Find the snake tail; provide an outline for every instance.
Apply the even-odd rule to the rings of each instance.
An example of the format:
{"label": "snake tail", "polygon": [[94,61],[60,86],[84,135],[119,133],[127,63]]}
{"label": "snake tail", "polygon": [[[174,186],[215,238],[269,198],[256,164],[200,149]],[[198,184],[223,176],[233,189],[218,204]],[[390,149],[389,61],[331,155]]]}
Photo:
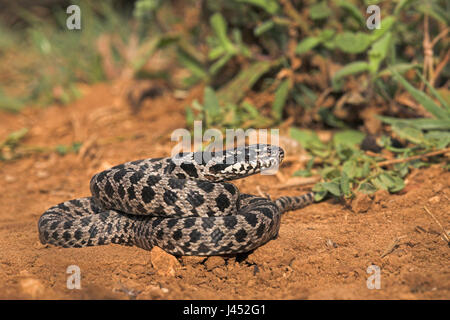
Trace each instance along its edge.
{"label": "snake tail", "polygon": [[284,213],[288,211],[292,211],[300,209],[305,207],[314,202],[314,194],[315,193],[311,192],[300,196],[283,196],[275,200],[275,203],[279,209],[281,213]]}

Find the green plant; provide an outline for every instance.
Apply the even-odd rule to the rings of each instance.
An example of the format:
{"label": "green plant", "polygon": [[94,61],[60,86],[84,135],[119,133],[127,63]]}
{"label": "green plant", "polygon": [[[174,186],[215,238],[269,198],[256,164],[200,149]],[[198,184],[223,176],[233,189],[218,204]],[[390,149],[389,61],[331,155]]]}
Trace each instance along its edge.
{"label": "green plant", "polygon": [[380,116],[381,120],[391,125],[392,131],[397,137],[406,141],[406,146],[401,148],[393,146],[391,138],[385,135],[381,136],[379,145],[396,157],[388,162],[383,155],[368,155],[361,150],[359,146],[365,135],[358,131],[348,130],[335,133],[330,143],[323,143],[313,131],[291,128],[290,136],[300,142],[313,156],[320,159],[320,167],[313,168],[313,161],[309,162],[305,170],[294,173],[294,175],[311,176],[313,171],[321,175],[322,181],[314,186],[316,201],[320,201],[328,195],[339,197],[352,197],[355,192],[360,192],[370,194],[378,190],[385,190],[394,193],[402,190],[405,185],[403,178],[409,173],[410,169],[429,165],[429,158],[450,152],[449,146],[450,142],[450,110],[449,105],[426,80],[422,78],[433,95],[442,105],[436,104],[430,96],[415,88],[409,83],[395,70],[391,70],[394,77],[434,118],[402,119]]}

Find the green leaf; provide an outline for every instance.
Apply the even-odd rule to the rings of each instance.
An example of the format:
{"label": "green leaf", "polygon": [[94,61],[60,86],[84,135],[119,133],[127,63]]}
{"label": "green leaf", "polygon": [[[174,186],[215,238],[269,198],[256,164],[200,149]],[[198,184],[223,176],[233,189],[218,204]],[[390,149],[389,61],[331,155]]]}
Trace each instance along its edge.
{"label": "green leaf", "polygon": [[357,61],[348,64],[336,72],[333,77],[332,82],[336,82],[342,78],[351,75],[357,74],[362,72],[367,71],[370,69],[370,65],[366,62],[362,61]]}
{"label": "green leaf", "polygon": [[298,170],[293,173],[293,176],[310,177],[312,175],[310,171],[306,170]]}
{"label": "green leaf", "polygon": [[337,47],[343,52],[355,54],[364,52],[370,45],[372,41],[370,36],[364,33],[359,32],[357,33],[353,33],[347,31],[337,35],[334,42]]}
{"label": "green leaf", "polygon": [[345,172],[346,176],[352,179],[356,177],[357,175],[357,163],[353,160],[348,160],[344,162],[342,166],[342,172]]}
{"label": "green leaf", "polygon": [[211,25],[221,45],[227,52],[232,54],[236,52],[236,50],[234,47],[233,43],[228,39],[227,32],[227,25],[225,20],[223,16],[218,12],[216,12],[210,19]]}
{"label": "green leaf", "polygon": [[211,123],[220,116],[220,108],[219,101],[214,91],[211,87],[206,87],[204,91],[204,100],[203,104],[204,106],[204,110],[207,116],[208,123]]}
{"label": "green leaf", "polygon": [[371,34],[370,37],[372,42],[377,40],[383,36],[389,31],[392,29],[396,20],[394,16],[389,16],[382,19],[381,20],[380,25],[381,23],[380,29],[374,29]]}
{"label": "green leaf", "polygon": [[263,9],[268,13],[270,14],[274,14],[278,11],[279,7],[279,6],[276,0],[234,0],[238,2],[247,3],[256,6],[257,6]]}
{"label": "green leaf", "polygon": [[340,144],[345,145],[351,148],[355,148],[355,146],[359,145],[364,139],[365,138],[365,134],[359,131],[353,130],[346,130],[335,133],[333,137],[333,142],[335,146],[339,145]]}
{"label": "green leaf", "polygon": [[370,172],[370,165],[368,161],[366,161],[365,163],[364,161],[363,167],[361,171],[361,178],[365,178],[369,176]]}
{"label": "green leaf", "polygon": [[448,131],[430,131],[426,133],[425,134],[424,138],[428,141],[428,143],[435,145],[437,149],[442,149],[447,147],[450,143],[450,132]]}
{"label": "green leaf", "polygon": [[435,119],[422,118],[418,119],[400,119],[391,117],[381,116],[377,116],[380,120],[384,122],[392,125],[397,123],[401,123],[407,125],[413,126],[420,129],[425,130],[436,130],[440,129],[445,130],[450,130],[450,120],[446,119],[445,120]]}
{"label": "green leaf", "polygon": [[1,88],[0,89],[0,110],[2,109],[11,112],[19,112],[24,106],[24,102],[20,99],[12,97],[9,96],[5,94]]}
{"label": "green leaf", "polygon": [[326,108],[322,107],[318,109],[318,114],[322,120],[324,122],[328,125],[332,127],[343,129],[348,128],[347,124],[342,120],[336,117],[330,108]]}
{"label": "green leaf", "polygon": [[375,75],[377,72],[381,63],[386,57],[388,53],[390,46],[392,36],[393,35],[389,32],[380,39],[373,44],[368,54],[369,56],[369,60],[370,70],[371,74]]}
{"label": "green leaf", "polygon": [[417,72],[417,74],[426,85],[429,90],[447,111],[448,112],[450,112],[450,105],[437,91],[422,75],[421,73]]}
{"label": "green leaf", "polygon": [[341,0],[336,1],[336,2],[339,7],[345,10],[351,14],[358,22],[361,26],[364,26],[366,21],[360,9],[350,2]]}
{"label": "green leaf", "polygon": [[273,67],[279,64],[279,61],[271,62],[273,61],[259,61],[252,64],[247,68],[243,70],[225,86],[221,88],[217,94],[220,101],[225,101],[229,103],[236,104],[243,98],[246,93],[255,83],[259,78]]}
{"label": "green leaf", "polygon": [[335,182],[324,182],[322,184],[325,190],[326,190],[335,196],[339,197],[340,196],[342,195],[341,192],[339,184]]}
{"label": "green leaf", "polygon": [[335,179],[340,177],[341,173],[339,169],[333,166],[329,166],[327,167],[326,167],[320,172],[321,176],[324,180],[330,180]]}
{"label": "green leaf", "polygon": [[68,146],[64,145],[59,145],[55,147],[55,151],[59,154],[61,155],[65,155],[70,151]]}
{"label": "green leaf", "polygon": [[325,188],[324,189],[323,183],[317,183],[313,186],[312,190],[314,193],[314,197],[316,202],[318,202],[324,199],[326,196],[328,192]]}
{"label": "green leaf", "polygon": [[195,119],[195,117],[192,108],[191,108],[188,106],[185,107],[186,121],[186,126],[189,128],[193,127]]}
{"label": "green leaf", "polygon": [[182,65],[184,65],[192,74],[201,79],[205,78],[207,77],[207,73],[204,69],[202,64],[192,56],[185,51],[180,48],[177,51],[177,55],[178,59]]}
{"label": "green leaf", "polygon": [[377,188],[372,184],[368,182],[364,182],[358,187],[358,191],[362,193],[368,194],[372,194],[377,191]]}
{"label": "green leaf", "polygon": [[437,105],[434,101],[423,92],[419,90],[414,87],[405,79],[397,72],[393,70],[391,70],[394,77],[411,95],[418,102],[428,111],[438,119],[450,119],[450,113],[445,110]]}
{"label": "green leaf", "polygon": [[405,6],[414,1],[415,0],[400,0],[397,4],[394,10],[394,15],[398,15]]}
{"label": "green leaf", "polygon": [[397,63],[399,64],[392,65],[387,68],[382,70],[383,71],[378,72],[377,77],[388,76],[392,75],[391,70],[394,70],[400,73],[404,73],[409,70],[411,69],[420,67],[420,65],[415,63]]}
{"label": "green leaf", "polygon": [[20,141],[21,140],[25,137],[29,130],[27,129],[29,128],[22,128],[18,130],[10,133],[4,141],[0,143],[0,148],[6,145],[13,147],[17,145]]}
{"label": "green leaf", "polygon": [[325,150],[327,149],[327,146],[321,142],[319,138],[315,132],[310,130],[303,129],[299,129],[294,127],[291,127],[289,131],[290,131],[290,136],[294,139],[301,143],[304,148],[314,149]]}
{"label": "green leaf", "polygon": [[227,53],[223,56],[210,67],[209,70],[210,75],[215,75],[222,67],[226,65],[226,63],[234,56],[231,54]]}
{"label": "green leaf", "polygon": [[330,40],[335,34],[335,30],[331,29],[324,29],[320,32],[319,37],[323,42]]}
{"label": "green leaf", "polygon": [[281,120],[282,116],[283,109],[285,105],[289,92],[290,83],[289,79],[285,79],[279,86],[276,91],[275,94],[274,102],[272,106],[272,113],[274,117],[277,121]]}
{"label": "green leaf", "polygon": [[321,39],[317,37],[308,37],[304,39],[297,45],[295,52],[300,55],[301,54],[303,54],[309,51],[318,45],[322,42],[322,39]]}
{"label": "green leaf", "polygon": [[403,123],[394,123],[396,124],[392,125],[392,130],[400,137],[408,140],[416,144],[422,144],[426,143],[423,133],[421,130],[413,126],[408,125]]}
{"label": "green leaf", "polygon": [[350,182],[349,178],[345,172],[346,171],[342,171],[342,173],[340,181],[340,188],[345,196],[350,196],[351,194],[350,186]]}
{"label": "green leaf", "polygon": [[311,19],[316,20],[324,19],[330,16],[332,12],[326,1],[322,1],[313,5],[309,8],[309,12]]}
{"label": "green leaf", "polygon": [[312,175],[311,170],[314,164],[314,157],[312,157],[308,162],[305,170],[298,170],[295,172],[294,172],[293,176],[297,176],[308,177]]}
{"label": "green leaf", "polygon": [[267,20],[269,21],[266,21],[261,24],[254,29],[254,34],[255,36],[259,36],[273,28],[275,25],[275,23],[271,20]]}
{"label": "green leaf", "polygon": [[374,185],[379,189],[387,190],[390,192],[397,192],[403,189],[404,187],[404,181],[399,177],[392,172],[383,172],[373,179],[371,180]]}

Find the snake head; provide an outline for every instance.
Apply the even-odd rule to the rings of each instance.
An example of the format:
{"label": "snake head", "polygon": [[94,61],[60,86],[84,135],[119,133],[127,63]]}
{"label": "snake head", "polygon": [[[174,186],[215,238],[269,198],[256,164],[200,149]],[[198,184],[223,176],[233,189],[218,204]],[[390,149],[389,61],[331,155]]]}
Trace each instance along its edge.
{"label": "snake head", "polygon": [[206,154],[204,152],[202,164],[204,177],[210,180],[219,181],[236,179],[258,173],[271,174],[275,173],[284,157],[284,153],[283,149],[275,145],[261,144],[252,144],[254,145],[243,146],[216,152],[210,152],[210,159],[205,159]]}

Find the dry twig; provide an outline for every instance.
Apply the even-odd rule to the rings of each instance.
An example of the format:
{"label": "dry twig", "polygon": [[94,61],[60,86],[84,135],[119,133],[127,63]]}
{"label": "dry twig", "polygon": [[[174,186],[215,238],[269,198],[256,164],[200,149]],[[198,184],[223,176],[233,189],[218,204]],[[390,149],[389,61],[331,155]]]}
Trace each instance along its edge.
{"label": "dry twig", "polygon": [[399,246],[400,242],[400,240],[406,237],[407,236],[399,236],[401,237],[396,237],[391,243],[388,247],[383,253],[381,256],[381,258],[383,258],[391,253]]}
{"label": "dry twig", "polygon": [[439,221],[430,211],[425,205],[424,208],[424,209],[432,218],[439,226],[442,230],[442,235],[444,240],[447,241],[448,244],[450,244],[450,240],[447,232]]}
{"label": "dry twig", "polygon": [[424,158],[430,157],[443,154],[450,152],[450,148],[446,148],[441,150],[435,151],[420,155],[413,156],[401,159],[396,159],[379,162],[376,164],[379,166],[385,166],[400,163],[408,162],[414,160],[418,160]]}

